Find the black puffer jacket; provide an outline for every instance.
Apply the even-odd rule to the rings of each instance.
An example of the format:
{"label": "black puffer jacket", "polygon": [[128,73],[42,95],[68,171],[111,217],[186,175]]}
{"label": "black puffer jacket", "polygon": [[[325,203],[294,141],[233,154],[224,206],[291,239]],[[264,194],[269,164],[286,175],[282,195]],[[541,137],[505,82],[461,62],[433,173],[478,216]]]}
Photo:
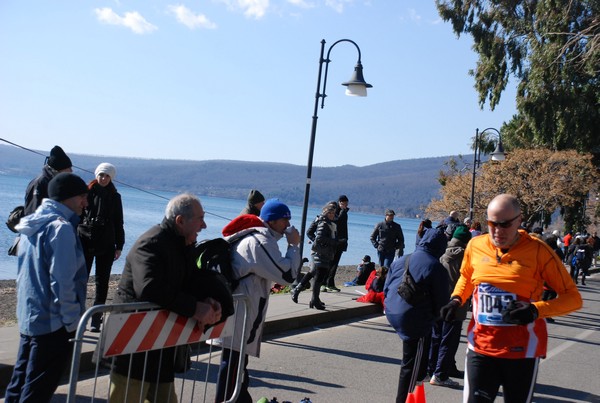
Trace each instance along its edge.
{"label": "black puffer jacket", "polygon": [[319,266],[328,266],[333,259],[338,245],[337,230],[336,224],[325,216],[319,215],[311,225],[307,232],[307,236],[312,242],[311,255],[315,264]]}

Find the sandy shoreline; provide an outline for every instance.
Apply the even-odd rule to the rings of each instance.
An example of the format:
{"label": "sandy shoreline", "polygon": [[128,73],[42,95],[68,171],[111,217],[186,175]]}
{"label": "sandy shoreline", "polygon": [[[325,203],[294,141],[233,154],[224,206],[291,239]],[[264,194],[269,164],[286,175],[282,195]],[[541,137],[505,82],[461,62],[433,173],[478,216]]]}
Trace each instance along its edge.
{"label": "sandy shoreline", "polygon": [[[16,305],[17,301],[16,290],[16,280],[0,280],[0,311],[0,327],[11,326],[16,325]],[[339,288],[345,282],[350,281],[356,276],[356,266],[339,266],[336,276],[336,283]],[[87,302],[86,304],[88,308],[92,306],[95,294],[94,276],[91,276],[88,282],[87,297]],[[112,274],[110,282],[107,303],[111,302],[120,278],[120,274]],[[302,271],[305,271],[309,268],[305,267]]]}

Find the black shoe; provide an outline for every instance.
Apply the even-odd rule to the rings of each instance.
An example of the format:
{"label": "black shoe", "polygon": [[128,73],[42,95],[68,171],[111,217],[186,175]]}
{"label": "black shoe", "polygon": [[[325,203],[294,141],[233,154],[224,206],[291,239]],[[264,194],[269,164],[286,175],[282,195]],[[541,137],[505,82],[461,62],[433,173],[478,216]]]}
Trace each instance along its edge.
{"label": "black shoe", "polygon": [[325,306],[319,301],[312,301],[312,299],[309,303],[309,308],[313,308],[319,310],[325,310]]}
{"label": "black shoe", "polygon": [[293,289],[291,293],[291,298],[294,303],[298,303],[298,297],[302,287],[299,285]]}
{"label": "black shoe", "polygon": [[551,317],[547,317],[546,320],[548,323],[555,323],[555,320],[552,318]]}
{"label": "black shoe", "polygon": [[99,333],[102,321],[102,315],[94,314],[91,321],[90,327],[90,331],[95,333]]}

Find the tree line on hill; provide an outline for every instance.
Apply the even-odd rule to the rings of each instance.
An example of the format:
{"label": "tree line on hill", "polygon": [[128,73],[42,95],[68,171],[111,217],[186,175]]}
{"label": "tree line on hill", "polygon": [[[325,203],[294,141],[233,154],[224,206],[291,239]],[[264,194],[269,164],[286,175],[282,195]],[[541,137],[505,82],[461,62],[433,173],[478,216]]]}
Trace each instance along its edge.
{"label": "tree line on hill", "polygon": [[[179,192],[188,191],[201,195],[240,199],[245,199],[250,189],[258,189],[267,197],[278,197],[292,205],[302,205],[306,183],[306,166],[280,163],[219,160],[201,161],[146,159],[88,155],[68,153],[74,165],[74,171],[87,181],[92,179],[95,167],[102,162],[112,162],[118,169],[117,182],[148,190],[157,190]],[[390,208],[394,209],[398,216],[415,217],[422,214],[432,199],[439,197],[440,186],[438,176],[449,156],[391,161],[362,167],[347,165],[336,167],[313,167],[310,194],[310,205],[316,207],[321,206],[343,194],[348,196],[352,210],[379,214]],[[0,173],[32,178],[39,174],[44,162],[43,156],[11,146],[0,145]],[[40,154],[44,155],[49,152],[41,150]]]}

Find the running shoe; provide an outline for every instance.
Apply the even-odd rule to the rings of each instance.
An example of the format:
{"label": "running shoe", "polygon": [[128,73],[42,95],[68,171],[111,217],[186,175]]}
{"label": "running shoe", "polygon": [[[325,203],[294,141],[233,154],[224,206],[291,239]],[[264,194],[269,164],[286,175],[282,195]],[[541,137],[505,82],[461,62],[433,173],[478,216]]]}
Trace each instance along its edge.
{"label": "running shoe", "polygon": [[430,380],[429,382],[431,385],[448,387],[453,388],[459,387],[460,384],[450,378],[447,379],[442,381],[437,376],[433,375]]}

